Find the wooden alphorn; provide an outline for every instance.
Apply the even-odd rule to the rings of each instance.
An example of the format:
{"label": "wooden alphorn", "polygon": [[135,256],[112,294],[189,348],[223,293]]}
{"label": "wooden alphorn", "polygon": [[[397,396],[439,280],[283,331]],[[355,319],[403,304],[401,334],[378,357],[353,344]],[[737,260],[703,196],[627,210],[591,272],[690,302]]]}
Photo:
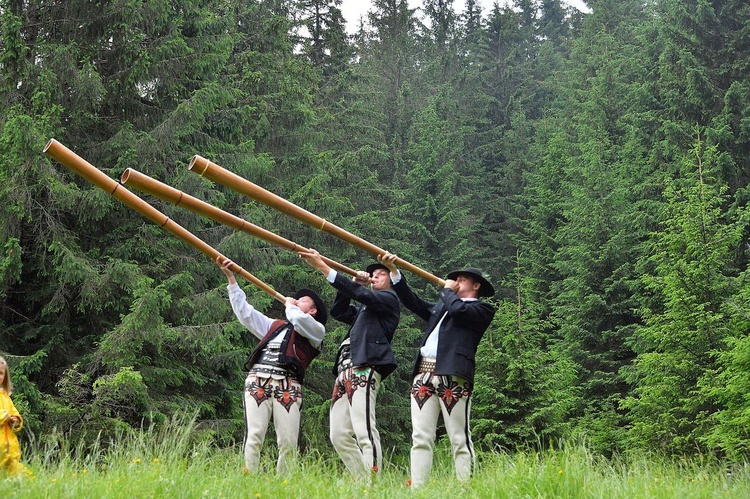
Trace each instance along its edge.
{"label": "wooden alphorn", "polygon": [[[194,155],[190,163],[189,170],[199,175],[245,195],[259,202],[297,219],[320,230],[327,232],[367,252],[376,256],[384,254],[386,251],[363,239],[290,202],[198,155]],[[441,286],[445,284],[444,280],[400,258],[396,258],[395,264]]]}
{"label": "wooden alphorn", "polygon": [[[51,138],[44,150],[46,154],[133,209],[193,247],[205,254],[215,262],[219,256],[223,260],[227,260],[225,256],[140,198],[56,140]],[[229,269],[235,273],[240,275],[279,301],[285,304],[285,296],[276,291],[266,283],[251,274],[233,262]]]}
{"label": "wooden alphorn", "polygon": [[[308,253],[308,249],[276,234],[216,207],[133,169],[128,167],[123,173],[121,177],[122,184],[158,198],[180,207],[185,208],[227,226],[254,236],[275,245],[294,252],[304,251]],[[337,270],[355,276],[356,271],[340,263],[325,257],[321,257],[326,264]]]}

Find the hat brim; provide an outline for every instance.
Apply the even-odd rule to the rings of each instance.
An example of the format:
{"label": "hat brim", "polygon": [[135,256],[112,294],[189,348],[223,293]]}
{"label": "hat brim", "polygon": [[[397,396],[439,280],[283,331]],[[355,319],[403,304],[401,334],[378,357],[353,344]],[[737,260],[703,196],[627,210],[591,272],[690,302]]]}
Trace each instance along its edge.
{"label": "hat brim", "polygon": [[320,323],[324,325],[326,324],[328,316],[327,311],[325,304],[318,294],[312,290],[307,288],[301,288],[294,294],[294,299],[298,299],[304,296],[307,296],[311,298],[315,304],[317,311],[314,317]]}
{"label": "hat brim", "polygon": [[447,279],[454,280],[461,275],[469,276],[476,281],[480,283],[480,288],[478,294],[481,297],[492,297],[495,293],[494,287],[490,283],[481,273],[478,269],[469,268],[451,272],[446,276]]}

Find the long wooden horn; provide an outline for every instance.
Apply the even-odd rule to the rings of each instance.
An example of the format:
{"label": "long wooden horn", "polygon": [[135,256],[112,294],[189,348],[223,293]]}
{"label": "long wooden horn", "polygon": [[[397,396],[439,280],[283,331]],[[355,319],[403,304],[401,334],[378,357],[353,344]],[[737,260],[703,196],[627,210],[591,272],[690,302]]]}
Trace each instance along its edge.
{"label": "long wooden horn", "polygon": [[[222,185],[245,195],[259,202],[282,212],[318,229],[329,233],[376,256],[384,254],[385,250],[374,245],[365,240],[286,200],[196,154],[190,162],[189,170]],[[445,281],[430,273],[398,257],[395,262],[399,266],[441,286],[445,284]]]}
{"label": "long wooden horn", "polygon": [[[227,260],[225,256],[162,213],[76,154],[55,139],[50,139],[43,152],[51,157],[133,209],[203,253],[215,261],[220,257],[222,261]],[[267,284],[251,274],[238,265],[234,263],[228,268],[235,273],[240,275],[282,303],[285,303],[285,296],[279,293]]]}
{"label": "long wooden horn", "polygon": [[[207,203],[131,168],[127,168],[121,176],[121,183],[125,185],[173,204],[187,209],[235,229],[249,234],[286,249],[294,252],[303,251],[307,253],[308,249],[265,229]],[[323,261],[331,267],[354,276],[356,271],[342,264],[322,256]]]}

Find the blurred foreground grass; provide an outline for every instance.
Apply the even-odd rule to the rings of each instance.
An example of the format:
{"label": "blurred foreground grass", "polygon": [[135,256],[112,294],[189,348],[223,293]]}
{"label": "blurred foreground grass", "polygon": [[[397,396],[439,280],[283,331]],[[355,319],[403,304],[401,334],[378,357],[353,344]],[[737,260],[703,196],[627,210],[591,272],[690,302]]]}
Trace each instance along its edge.
{"label": "blurred foreground grass", "polygon": [[680,460],[642,456],[608,459],[592,454],[583,444],[567,444],[558,450],[480,453],[475,474],[468,483],[459,483],[455,479],[448,445],[439,445],[430,482],[418,491],[407,488],[408,458],[390,458],[375,481],[369,484],[352,481],[331,449],[301,455],[298,468],[286,478],[274,474],[273,448],[270,444],[263,457],[264,471],[256,476],[242,473],[241,449],[215,449],[207,437],[198,430],[194,420],[174,421],[169,424],[123,435],[115,441],[98,443],[85,449],[71,446],[63,437],[46,439],[46,444],[24,449],[25,462],[35,473],[34,479],[0,478],[0,498],[283,498],[390,497],[435,498],[579,498],[730,498],[750,497],[750,468],[746,465],[725,466],[714,459],[697,457]]}

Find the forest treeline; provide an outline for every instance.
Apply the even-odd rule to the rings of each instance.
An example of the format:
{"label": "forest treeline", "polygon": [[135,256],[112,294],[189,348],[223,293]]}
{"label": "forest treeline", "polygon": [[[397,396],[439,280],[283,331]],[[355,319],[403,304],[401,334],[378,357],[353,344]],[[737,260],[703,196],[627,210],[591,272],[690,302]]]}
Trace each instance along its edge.
{"label": "forest treeline", "polygon": [[[200,155],[438,276],[467,265],[483,268],[499,291],[492,302],[500,309],[480,345],[472,419],[475,443],[485,448],[514,448],[580,438],[605,455],[643,448],[673,454],[709,453],[744,460],[750,445],[750,282],[748,278],[750,139],[750,5],[742,0],[590,0],[587,14],[556,0],[525,0],[481,6],[471,0],[459,11],[452,0],[424,0],[421,10],[409,9],[406,0],[376,0],[357,32],[347,34],[339,0],[109,0],[0,0],[0,352],[9,362],[26,428],[42,440],[54,427],[86,440],[194,409],[220,445],[242,437],[242,365],[255,340],[231,315],[224,276],[212,261],[41,153],[48,139],[55,138],[116,180],[130,167],[354,268],[365,268],[373,256],[188,171],[190,158]],[[335,292],[296,255],[156,199],[141,197],[283,294],[312,286],[331,302]],[[423,323],[405,310],[393,345],[401,367],[381,387],[377,416],[386,447],[404,455],[410,444],[409,375]],[[302,447],[327,449],[331,365],[346,326],[331,320],[323,352],[306,374]],[[282,314],[278,302],[243,282],[251,302],[273,317]],[[437,297],[437,286],[412,275],[409,282],[425,297]]]}

